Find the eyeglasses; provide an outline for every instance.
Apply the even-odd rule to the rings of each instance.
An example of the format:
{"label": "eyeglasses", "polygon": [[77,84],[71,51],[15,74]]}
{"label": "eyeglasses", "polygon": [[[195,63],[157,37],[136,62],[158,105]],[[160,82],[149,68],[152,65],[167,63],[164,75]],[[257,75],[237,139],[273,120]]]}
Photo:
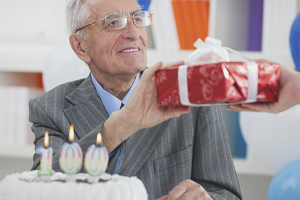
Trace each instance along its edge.
{"label": "eyeglasses", "polygon": [[[127,24],[127,18],[129,18],[129,17],[123,14],[118,13],[116,14],[112,14],[108,15],[104,18],[87,25],[76,30],[75,33],[82,29],[91,25],[99,22],[103,20],[104,20],[107,28],[110,29],[120,29],[124,28]],[[154,14],[147,11],[141,11],[134,13],[133,16],[132,16],[134,24],[137,26],[147,26],[151,25],[152,21],[152,17]]]}

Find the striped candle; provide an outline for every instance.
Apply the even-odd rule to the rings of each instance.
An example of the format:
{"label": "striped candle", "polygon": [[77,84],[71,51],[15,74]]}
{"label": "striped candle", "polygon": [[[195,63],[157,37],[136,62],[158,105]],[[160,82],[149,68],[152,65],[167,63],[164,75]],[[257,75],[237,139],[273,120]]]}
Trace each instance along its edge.
{"label": "striped candle", "polygon": [[36,151],[37,154],[41,154],[40,163],[40,168],[38,172],[38,174],[39,180],[44,181],[50,181],[50,177],[54,174],[54,171],[52,169],[52,157],[53,151],[51,147],[49,147],[49,136],[48,131],[45,133],[44,146],[39,147]]}
{"label": "striped candle", "polygon": [[94,144],[89,147],[85,155],[84,165],[87,172],[90,176],[88,181],[92,183],[98,182],[98,177],[106,170],[108,163],[109,158],[107,150],[103,145],[99,146],[101,143],[101,135],[102,134],[98,133],[97,138],[97,145],[94,145]]}
{"label": "striped candle", "polygon": [[69,137],[69,142],[71,143],[66,143],[62,146],[59,157],[59,161],[60,167],[65,174],[67,175],[66,180],[74,182],[75,180],[75,174],[81,169],[83,156],[82,151],[80,147],[77,143],[73,142],[74,138],[74,130],[73,125],[70,126]]}

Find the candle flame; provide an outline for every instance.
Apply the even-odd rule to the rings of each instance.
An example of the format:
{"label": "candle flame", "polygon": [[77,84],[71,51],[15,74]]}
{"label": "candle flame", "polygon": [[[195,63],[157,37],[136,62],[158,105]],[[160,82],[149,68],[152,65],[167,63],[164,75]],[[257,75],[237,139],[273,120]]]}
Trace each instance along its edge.
{"label": "candle flame", "polygon": [[49,145],[49,136],[48,131],[46,131],[44,141],[44,146],[46,149]]}
{"label": "candle flame", "polygon": [[97,145],[100,145],[101,143],[101,135],[100,131],[97,135]]}
{"label": "candle flame", "polygon": [[70,126],[69,135],[69,142],[73,142],[74,138],[74,129],[73,125]]}

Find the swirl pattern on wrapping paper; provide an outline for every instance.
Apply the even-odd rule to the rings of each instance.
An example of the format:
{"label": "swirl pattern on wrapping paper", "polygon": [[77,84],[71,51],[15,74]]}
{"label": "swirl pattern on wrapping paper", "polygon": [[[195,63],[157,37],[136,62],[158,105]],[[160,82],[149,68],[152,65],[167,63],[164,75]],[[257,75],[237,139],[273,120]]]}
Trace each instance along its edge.
{"label": "swirl pattern on wrapping paper", "polygon": [[161,101],[161,105],[171,105],[171,104],[175,105],[180,104],[179,92],[178,90],[174,90],[171,95],[165,98]]}
{"label": "swirl pattern on wrapping paper", "polygon": [[204,80],[200,80],[200,82],[202,85],[202,93],[205,100],[211,100],[213,96],[213,87],[207,83],[206,84]]}
{"label": "swirl pattern on wrapping paper", "polygon": [[[205,100],[208,101],[212,99],[213,95],[213,87],[217,85],[223,78],[223,72],[218,69],[220,68],[216,68],[215,65],[209,65],[207,66],[203,66],[199,67],[199,73],[204,77],[205,77],[204,79],[200,79],[200,82],[202,86],[202,93]],[[209,69],[211,69],[209,68],[213,68],[210,73],[206,70]]]}
{"label": "swirl pattern on wrapping paper", "polygon": [[260,70],[258,72],[259,77],[261,78],[265,78],[266,75],[271,74],[274,70],[274,66],[272,64],[268,63],[261,63],[259,67],[260,67]]}
{"label": "swirl pattern on wrapping paper", "polygon": [[160,70],[157,74],[156,79],[156,83],[157,85],[161,83],[162,83],[167,80],[166,72],[163,70],[161,72]]}
{"label": "swirl pattern on wrapping paper", "polygon": [[194,68],[190,67],[187,71],[187,77],[188,79],[192,79],[192,75],[194,70]]}
{"label": "swirl pattern on wrapping paper", "polygon": [[271,78],[270,79],[269,83],[271,84],[269,85],[273,85],[272,86],[277,88],[278,86],[278,84],[276,80],[277,77],[276,74],[273,74]]}
{"label": "swirl pattern on wrapping paper", "polygon": [[247,69],[242,67],[237,67],[235,72],[238,76],[243,77],[243,76],[247,76]]}

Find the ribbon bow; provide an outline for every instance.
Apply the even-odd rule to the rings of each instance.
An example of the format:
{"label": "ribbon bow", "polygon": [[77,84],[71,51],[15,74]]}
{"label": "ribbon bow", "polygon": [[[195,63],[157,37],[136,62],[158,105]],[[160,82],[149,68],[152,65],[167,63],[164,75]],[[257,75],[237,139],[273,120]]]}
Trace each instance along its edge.
{"label": "ribbon bow", "polygon": [[207,37],[204,42],[199,38],[194,44],[194,45],[197,49],[190,55],[185,63],[187,65],[195,65],[212,63],[221,62],[228,62],[230,61],[227,49],[226,47],[222,47],[222,41],[214,38],[212,37]]}

